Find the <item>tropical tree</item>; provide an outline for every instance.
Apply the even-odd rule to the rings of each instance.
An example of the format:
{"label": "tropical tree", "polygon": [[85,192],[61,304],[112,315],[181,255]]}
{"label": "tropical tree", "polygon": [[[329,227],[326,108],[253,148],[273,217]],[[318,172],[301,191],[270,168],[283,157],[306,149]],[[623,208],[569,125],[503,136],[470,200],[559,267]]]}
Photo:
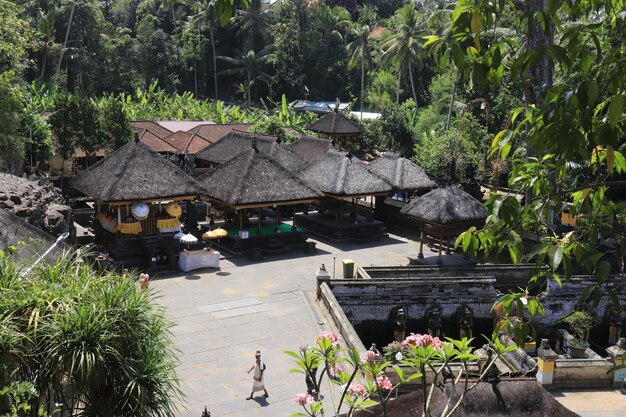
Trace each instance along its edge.
{"label": "tropical tree", "polygon": [[402,73],[406,72],[410,82],[413,99],[416,104],[418,103],[413,74],[414,69],[420,69],[423,65],[425,57],[423,46],[424,38],[430,31],[427,19],[425,15],[417,11],[414,0],[397,11],[394,17],[394,34],[386,41],[382,45],[382,49],[384,50],[383,61],[397,65],[398,71],[398,79],[396,97],[396,102],[399,102],[401,79]]}
{"label": "tropical tree", "polygon": [[236,30],[236,35],[241,39],[247,38],[249,42],[249,48],[255,52],[257,49],[257,43],[263,41],[269,32],[270,18],[268,12],[263,7],[261,0],[251,0],[248,8],[237,10],[231,21],[232,25]]}
{"label": "tropical tree", "polygon": [[350,56],[349,63],[349,67],[354,68],[360,64],[361,70],[360,97],[360,105],[361,119],[363,114],[366,68],[369,67],[372,61],[372,49],[376,46],[371,36],[376,26],[376,16],[374,11],[365,5],[359,8],[359,19],[350,26],[350,33],[355,39],[347,45],[347,49]]}
{"label": "tropical tree", "polygon": [[258,52],[255,52],[251,49],[245,52],[235,50],[235,57],[222,56],[218,57],[223,61],[231,65],[233,68],[221,71],[221,74],[228,75],[238,75],[245,74],[247,78],[247,98],[248,106],[251,106],[252,96],[252,85],[258,80],[269,82],[271,76],[262,70],[263,66],[270,58],[273,47],[273,45],[269,45]]}
{"label": "tropical tree", "polygon": [[[151,294],[138,288],[135,275],[127,277],[94,272],[83,258],[72,252],[61,255],[51,263],[41,263],[31,270],[24,270],[5,253],[0,252],[0,387],[17,386],[22,383],[28,383],[34,392],[27,396],[30,415],[38,415],[39,409],[56,410],[67,416],[175,416],[175,403],[181,395],[174,369],[176,364],[170,331],[171,324],[165,320],[163,311],[154,305]],[[0,390],[0,415],[9,415],[11,405],[3,401],[4,390]]]}
{"label": "tropical tree", "polygon": [[[473,85],[480,90],[498,84],[505,75],[527,84],[526,104],[512,111],[510,123],[494,136],[490,152],[512,162],[508,185],[526,197],[524,206],[512,196],[493,196],[488,203],[492,211],[483,230],[470,229],[459,237],[458,244],[472,254],[508,251],[514,263],[523,259],[548,269],[538,269],[532,279],[553,280],[557,285],[571,276],[574,266],[596,276],[596,281],[584,292],[582,301],[596,306],[603,296],[619,304],[619,298],[607,279],[612,268],[606,253],[599,246],[599,239],[605,233],[604,226],[612,221],[610,210],[606,209],[612,192],[623,194],[623,176],[626,171],[625,143],[626,119],[624,115],[626,70],[621,64],[625,51],[626,27],[622,1],[578,2],[568,0],[563,2],[521,2],[522,8],[507,11],[517,17],[521,29],[536,41],[538,47],[521,49],[515,56],[505,57],[506,45],[516,45],[514,38],[484,44],[481,38],[497,24],[497,17],[505,14],[504,4],[459,2],[453,14],[453,31],[461,53],[457,63],[469,68]],[[570,205],[570,215],[578,216],[580,221],[574,230],[564,234],[556,227],[552,213],[562,210],[565,201]],[[568,167],[572,161],[579,161],[586,173],[573,182]],[[525,248],[521,236],[535,232],[538,240],[531,248]],[[550,34],[531,34],[537,30],[550,31],[553,24],[559,34],[555,43],[550,43]]]}
{"label": "tropical tree", "polygon": [[189,25],[187,26],[187,30],[202,30],[202,28],[208,29],[209,33],[212,53],[213,69],[214,91],[214,96],[215,100],[218,100],[217,63],[217,58],[215,44],[215,31],[219,23],[217,9],[217,0],[203,0],[198,2],[198,10],[197,14],[189,17]]}
{"label": "tropical tree", "polygon": [[32,33],[26,21],[22,16],[23,8],[12,1],[0,0],[0,52],[0,125],[3,126],[0,132],[0,170],[7,170],[12,173],[18,172],[23,156],[23,140],[18,129],[20,124],[19,119],[20,114],[24,107],[24,101],[25,93],[20,80],[20,76],[27,64],[27,50],[31,45]]}

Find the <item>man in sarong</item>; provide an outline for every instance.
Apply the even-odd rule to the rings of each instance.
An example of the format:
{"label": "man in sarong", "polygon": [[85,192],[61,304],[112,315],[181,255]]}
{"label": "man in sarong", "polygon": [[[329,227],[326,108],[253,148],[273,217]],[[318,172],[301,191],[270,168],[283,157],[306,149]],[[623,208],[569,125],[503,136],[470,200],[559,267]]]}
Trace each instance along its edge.
{"label": "man in sarong", "polygon": [[249,373],[254,370],[253,377],[253,383],[252,390],[250,394],[245,400],[249,400],[253,398],[254,392],[260,391],[264,391],[264,397],[270,397],[264,385],[264,373],[266,366],[261,359],[261,355],[260,351],[256,351],[255,356],[255,364],[246,372]]}

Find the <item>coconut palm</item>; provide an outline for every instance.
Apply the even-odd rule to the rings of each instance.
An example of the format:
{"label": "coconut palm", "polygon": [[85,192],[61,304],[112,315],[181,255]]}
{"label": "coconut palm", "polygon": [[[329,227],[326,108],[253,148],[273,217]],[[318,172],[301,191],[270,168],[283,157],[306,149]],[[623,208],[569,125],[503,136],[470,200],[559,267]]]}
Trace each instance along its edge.
{"label": "coconut palm", "polygon": [[364,93],[365,83],[366,68],[372,63],[372,57],[371,53],[375,45],[372,39],[372,34],[376,24],[376,16],[373,10],[366,6],[362,6],[359,10],[359,19],[352,24],[349,31],[354,38],[346,47],[350,56],[349,61],[349,67],[353,68],[360,63],[361,69],[361,81],[360,104],[361,120],[363,116]]}
{"label": "coconut palm", "polygon": [[235,57],[221,56],[218,58],[234,67],[233,68],[221,71],[220,74],[229,75],[238,75],[245,74],[247,77],[247,96],[248,106],[251,106],[251,99],[252,85],[257,79],[266,82],[270,81],[272,77],[261,69],[271,56],[274,44],[267,46],[258,52],[251,49],[245,52],[239,50],[235,50]]}
{"label": "coconut palm", "polygon": [[256,50],[256,43],[259,39],[263,39],[269,31],[270,19],[268,12],[262,8],[261,0],[251,0],[248,8],[237,10],[231,21],[231,22],[236,30],[236,34],[239,38],[243,38],[247,37],[250,45],[250,49]]}
{"label": "coconut palm", "polygon": [[217,59],[215,47],[214,31],[219,25],[217,10],[216,8],[217,4],[217,0],[203,0],[198,2],[198,14],[189,17],[189,24],[187,28],[189,30],[200,30],[205,26],[209,31],[212,51],[213,63],[213,72],[215,96],[215,100],[218,100],[217,66]]}
{"label": "coconut palm", "polygon": [[350,14],[346,9],[340,6],[336,6],[332,8],[326,5],[321,5],[315,9],[316,12],[315,17],[318,22],[315,26],[317,28],[325,35],[343,41],[344,31],[346,27],[348,27],[351,22]]}
{"label": "coconut palm", "polygon": [[423,48],[424,38],[429,32],[428,22],[425,16],[421,13],[417,11],[415,3],[412,2],[399,9],[394,17],[395,32],[388,40],[383,43],[382,47],[384,51],[383,58],[384,62],[397,64],[398,68],[398,87],[396,95],[396,102],[399,98],[400,81],[403,72],[407,72],[410,82],[413,99],[416,104],[418,103],[413,76],[413,68],[422,68],[425,55]]}

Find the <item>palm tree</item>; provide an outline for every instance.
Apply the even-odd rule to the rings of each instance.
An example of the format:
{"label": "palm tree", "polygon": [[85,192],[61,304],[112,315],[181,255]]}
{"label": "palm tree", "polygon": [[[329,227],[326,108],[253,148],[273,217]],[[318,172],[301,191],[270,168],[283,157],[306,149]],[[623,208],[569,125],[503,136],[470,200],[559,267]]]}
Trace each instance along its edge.
{"label": "palm tree", "polygon": [[317,27],[321,30],[324,35],[343,41],[343,31],[350,24],[351,20],[349,12],[344,8],[340,6],[336,6],[332,8],[326,5],[317,6],[315,16],[318,21]]}
{"label": "palm tree", "polygon": [[234,67],[220,72],[220,74],[229,75],[235,75],[246,74],[247,78],[247,96],[248,106],[251,106],[251,98],[252,84],[258,79],[268,82],[271,80],[271,76],[265,72],[261,70],[262,66],[267,62],[271,55],[274,45],[272,44],[267,46],[258,52],[251,49],[245,52],[239,50],[235,50],[235,57],[221,56],[218,58]]}
{"label": "palm tree", "polygon": [[176,31],[177,27],[175,11],[174,9],[176,4],[184,4],[187,2],[184,0],[161,0],[161,4],[160,9],[164,12],[171,12],[171,16],[173,25],[174,27],[174,31]]}
{"label": "palm tree", "polygon": [[413,76],[413,67],[421,68],[425,55],[422,47],[424,42],[423,38],[429,33],[428,22],[424,15],[418,12],[414,2],[412,2],[399,9],[394,17],[395,28],[395,32],[382,46],[384,51],[383,60],[388,63],[393,61],[398,67],[398,88],[396,98],[398,102],[399,96],[400,80],[403,72],[407,70],[413,98],[417,106],[417,98]]}
{"label": "palm tree", "polygon": [[372,41],[371,36],[376,25],[376,16],[373,10],[366,6],[359,8],[359,18],[350,28],[350,32],[355,39],[346,46],[350,56],[349,61],[349,67],[354,68],[359,62],[361,66],[361,81],[360,104],[361,120],[363,116],[364,93],[366,66],[369,66],[372,60],[371,51],[374,45]]}
{"label": "palm tree", "polygon": [[204,0],[198,2],[198,14],[189,17],[189,23],[188,30],[196,29],[200,30],[203,25],[209,30],[213,60],[213,72],[215,96],[215,100],[218,100],[217,66],[217,59],[215,47],[214,31],[219,25],[218,17],[216,8],[218,0]]}
{"label": "palm tree", "polygon": [[263,39],[269,31],[270,22],[268,13],[263,9],[261,0],[251,0],[247,9],[241,10],[237,10],[231,21],[233,27],[237,30],[236,35],[241,38],[248,37],[250,44],[250,49],[255,50],[257,39],[259,38]]}

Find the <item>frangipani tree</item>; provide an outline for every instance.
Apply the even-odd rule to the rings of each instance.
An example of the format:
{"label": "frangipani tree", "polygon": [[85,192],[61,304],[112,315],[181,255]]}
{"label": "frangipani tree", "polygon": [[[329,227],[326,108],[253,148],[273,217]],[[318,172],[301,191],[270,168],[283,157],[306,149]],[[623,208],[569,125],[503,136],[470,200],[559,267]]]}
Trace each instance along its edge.
{"label": "frangipani tree", "polygon": [[[360,355],[354,350],[345,350],[341,348],[341,335],[323,330],[317,337],[313,346],[303,346],[297,351],[284,352],[295,360],[296,367],[291,372],[304,374],[311,382],[315,396],[310,394],[297,394],[294,402],[302,407],[304,411],[290,416],[324,416],[326,411],[319,392],[325,379],[340,387],[341,395],[336,399],[331,388],[332,412],[334,417],[344,413],[349,417],[356,411],[378,404],[382,405],[383,415],[387,416],[386,405],[399,386],[418,379],[424,392],[423,416],[430,416],[432,394],[435,388],[445,377],[452,375],[452,384],[460,390],[458,397],[448,399],[448,404],[443,410],[441,417],[453,416],[468,392],[477,386],[489,373],[500,355],[516,347],[504,347],[496,335],[486,347],[489,353],[486,363],[480,370],[478,377],[471,380],[469,366],[480,358],[472,353],[471,339],[456,340],[448,338],[444,341],[427,334],[411,334],[402,342],[400,355],[396,355],[394,360],[386,360],[377,352],[367,351]],[[427,382],[427,372],[432,375],[432,382]],[[455,371],[452,366],[455,363],[460,366]],[[413,373],[407,374],[405,369],[411,369]],[[390,368],[394,375],[390,378]],[[398,380],[395,384],[391,380]]]}

